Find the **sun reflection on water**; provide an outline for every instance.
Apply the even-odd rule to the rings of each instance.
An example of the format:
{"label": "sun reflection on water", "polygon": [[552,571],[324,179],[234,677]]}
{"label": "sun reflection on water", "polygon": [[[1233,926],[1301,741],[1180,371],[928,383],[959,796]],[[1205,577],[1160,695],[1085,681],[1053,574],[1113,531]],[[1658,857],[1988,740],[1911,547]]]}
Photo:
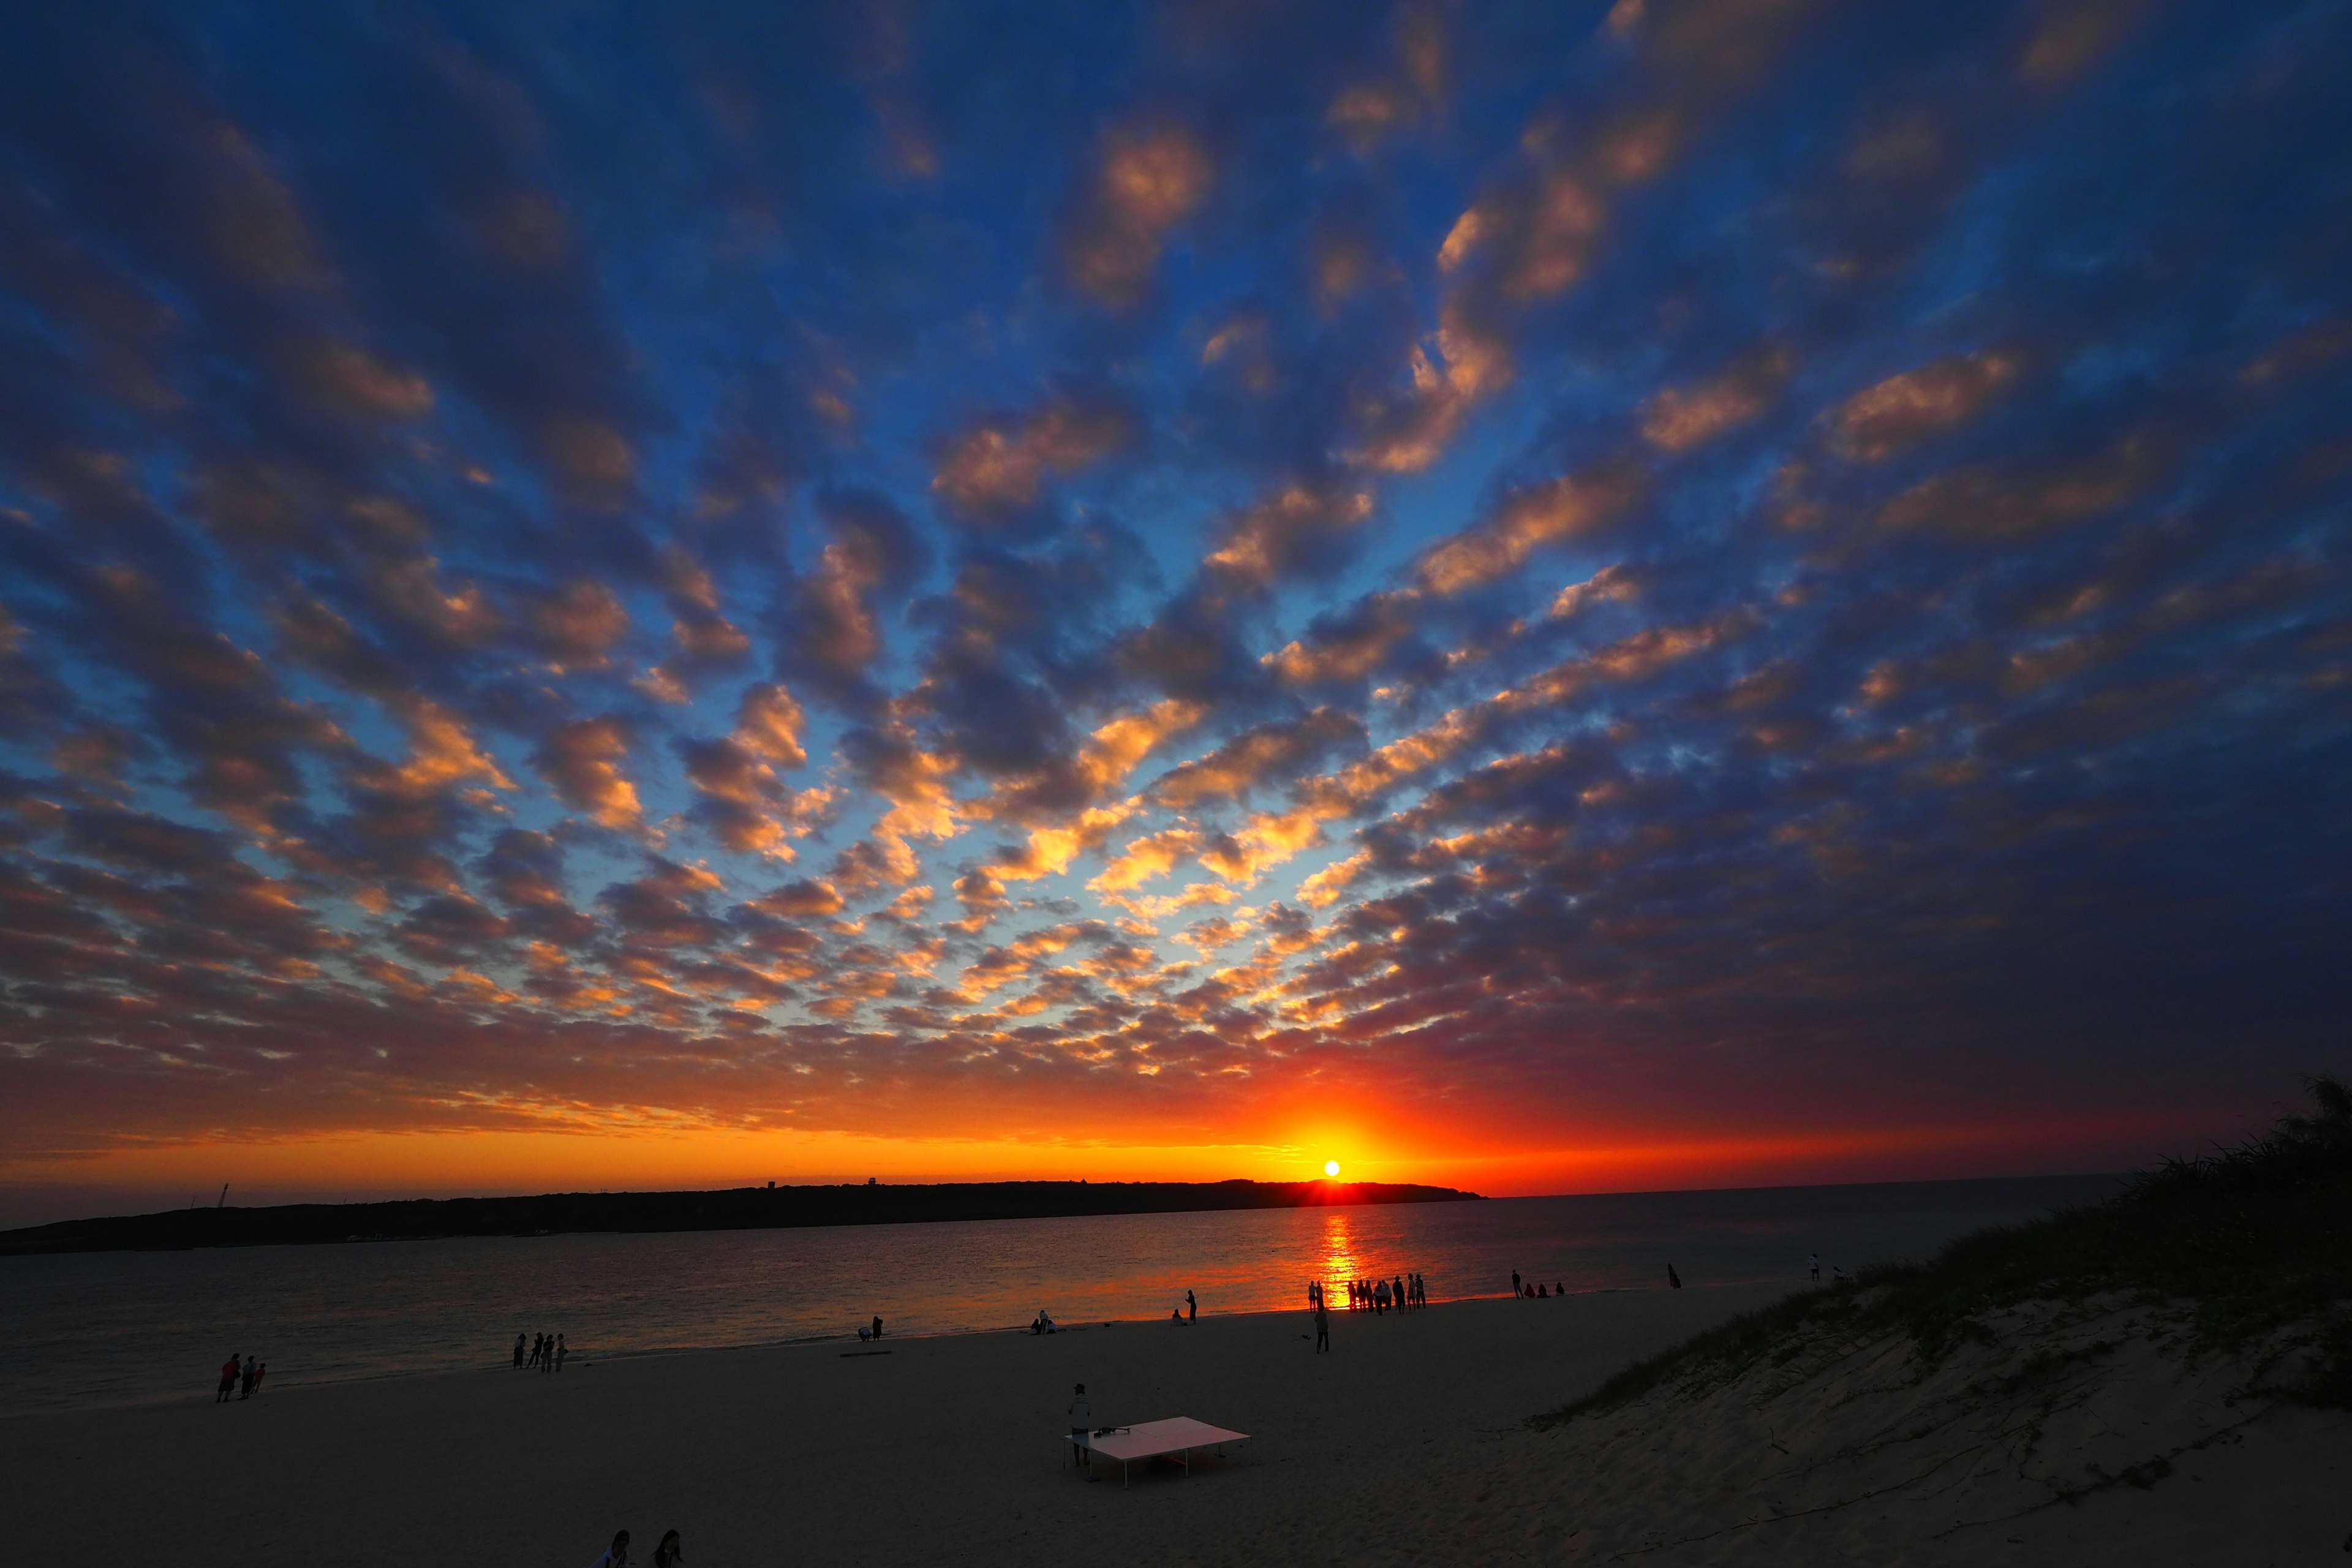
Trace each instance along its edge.
{"label": "sun reflection on water", "polygon": [[1355,1249],[1349,1216],[1338,1211],[1329,1211],[1325,1214],[1321,1247],[1320,1277],[1329,1296],[1334,1286],[1340,1288],[1332,1300],[1345,1300],[1344,1282],[1364,1276],[1364,1267]]}

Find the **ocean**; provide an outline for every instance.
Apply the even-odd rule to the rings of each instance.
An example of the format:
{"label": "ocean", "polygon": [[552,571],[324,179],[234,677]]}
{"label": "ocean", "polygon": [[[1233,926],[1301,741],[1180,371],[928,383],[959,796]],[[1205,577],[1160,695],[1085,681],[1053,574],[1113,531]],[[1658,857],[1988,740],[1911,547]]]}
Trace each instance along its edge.
{"label": "ocean", "polygon": [[210,1397],[217,1366],[232,1352],[268,1363],[265,1397],[299,1384],[504,1365],[517,1333],[564,1332],[575,1369],[611,1357],[848,1338],[878,1313],[892,1335],[984,1331],[1025,1326],[1041,1308],[1064,1323],[1166,1317],[1191,1289],[1205,1314],[1304,1307],[1307,1282],[1423,1273],[1433,1300],[1507,1294],[1513,1271],[1572,1292],[1661,1288],[1670,1262],[1688,1285],[1803,1281],[1807,1254],[1819,1251],[1824,1270],[1926,1256],[1952,1237],[2107,1195],[2116,1177],[2081,1176],[1488,1200],[1480,1202],[647,1235],[578,1235],[0,1258],[0,1414]]}

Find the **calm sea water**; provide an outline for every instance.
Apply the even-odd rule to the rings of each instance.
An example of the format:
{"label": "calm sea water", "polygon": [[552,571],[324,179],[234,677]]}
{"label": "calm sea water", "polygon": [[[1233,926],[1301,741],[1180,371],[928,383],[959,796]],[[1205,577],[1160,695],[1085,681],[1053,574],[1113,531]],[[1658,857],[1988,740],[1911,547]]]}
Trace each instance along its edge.
{"label": "calm sea water", "polygon": [[591,1235],[0,1258],[0,1413],[210,1396],[215,1370],[232,1350],[268,1362],[268,1392],[300,1384],[503,1364],[516,1332],[564,1331],[577,1359],[847,1336],[877,1312],[895,1334],[971,1331],[1025,1325],[1041,1307],[1063,1322],[1164,1317],[1191,1288],[1207,1314],[1303,1306],[1306,1282],[1423,1272],[1434,1300],[1507,1293],[1512,1270],[1578,1291],[1656,1287],[1671,1261],[1688,1283],[1801,1282],[1809,1251],[1830,1268],[1924,1256],[1955,1235],[2105,1195],[2114,1178],[2068,1177],[1500,1200],[1472,1203],[631,1236]]}

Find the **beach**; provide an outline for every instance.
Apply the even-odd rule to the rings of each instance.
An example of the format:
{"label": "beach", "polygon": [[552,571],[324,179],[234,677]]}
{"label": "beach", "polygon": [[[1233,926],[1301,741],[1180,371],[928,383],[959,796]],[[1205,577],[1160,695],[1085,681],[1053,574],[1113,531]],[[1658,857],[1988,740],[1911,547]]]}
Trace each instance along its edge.
{"label": "beach", "polygon": [[[1434,1563],[1573,1560],[1977,1562],[2218,1561],[2144,1550],[2149,1539],[2268,1542],[2239,1562],[2298,1562],[2352,1489],[2343,1414],[2286,1410],[2244,1425],[2152,1491],[2118,1487],[2027,1516],[1990,1539],[1937,1541],[1921,1507],[1897,1493],[1785,1542],[1738,1530],[1654,1551],[1722,1512],[1724,1486],[1757,1436],[1724,1413],[1646,1404],[1616,1419],[1533,1431],[1526,1419],[1584,1393],[1627,1363],[1786,1293],[1783,1287],[1745,1286],[1450,1302],[1413,1314],[1332,1313],[1333,1352],[1314,1355],[1306,1311],[1071,1325],[1056,1335],[962,1334],[574,1362],[560,1375],[497,1368],[289,1388],[215,1407],[205,1367],[191,1368],[187,1400],[139,1407],[42,1413],[0,1420],[0,1464],[12,1480],[11,1545],[27,1561],[263,1564],[464,1563],[585,1565],[625,1527],[640,1559],[676,1527],[693,1563]],[[1224,1460],[1083,1481],[1062,1442],[1066,1401],[1081,1381],[1098,1426],[1187,1415],[1252,1435]],[[2324,1540],[2332,1555],[2352,1518]]]}

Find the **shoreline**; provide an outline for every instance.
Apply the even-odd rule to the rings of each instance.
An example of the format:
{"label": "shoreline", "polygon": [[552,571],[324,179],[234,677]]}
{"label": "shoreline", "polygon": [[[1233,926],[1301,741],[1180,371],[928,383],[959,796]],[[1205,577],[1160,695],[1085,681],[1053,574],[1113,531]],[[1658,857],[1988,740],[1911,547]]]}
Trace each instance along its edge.
{"label": "shoreline", "polygon": [[[861,1343],[851,1331],[722,1343],[656,1347],[572,1355],[568,1370],[694,1357],[801,1350],[828,1345]],[[434,1366],[329,1376],[302,1377],[272,1373],[266,1396],[276,1398],[299,1393],[513,1372],[509,1358],[496,1358],[461,1366]],[[1026,1324],[887,1333],[884,1350],[898,1344],[1009,1338],[1054,1339],[1116,1327],[1149,1328],[1170,1323],[1162,1318],[1118,1318],[1058,1324],[1053,1335],[1031,1336]],[[210,1387],[199,1377],[187,1389],[124,1400],[86,1401],[0,1410],[0,1424],[48,1417],[64,1411],[109,1412],[148,1410],[213,1402]],[[1304,1306],[1292,1309],[1203,1312],[1193,1326],[1248,1320],[1276,1320],[1307,1314]],[[1507,1293],[1433,1297],[1428,1308],[1513,1300]],[[1554,1296],[1552,1301],[1647,1292],[1631,1287],[1606,1286]],[[1333,1320],[1374,1318],[1369,1308],[1351,1312],[1343,1309],[1331,1312]],[[1767,1288],[1737,1283],[1692,1289],[1749,1290]]]}

